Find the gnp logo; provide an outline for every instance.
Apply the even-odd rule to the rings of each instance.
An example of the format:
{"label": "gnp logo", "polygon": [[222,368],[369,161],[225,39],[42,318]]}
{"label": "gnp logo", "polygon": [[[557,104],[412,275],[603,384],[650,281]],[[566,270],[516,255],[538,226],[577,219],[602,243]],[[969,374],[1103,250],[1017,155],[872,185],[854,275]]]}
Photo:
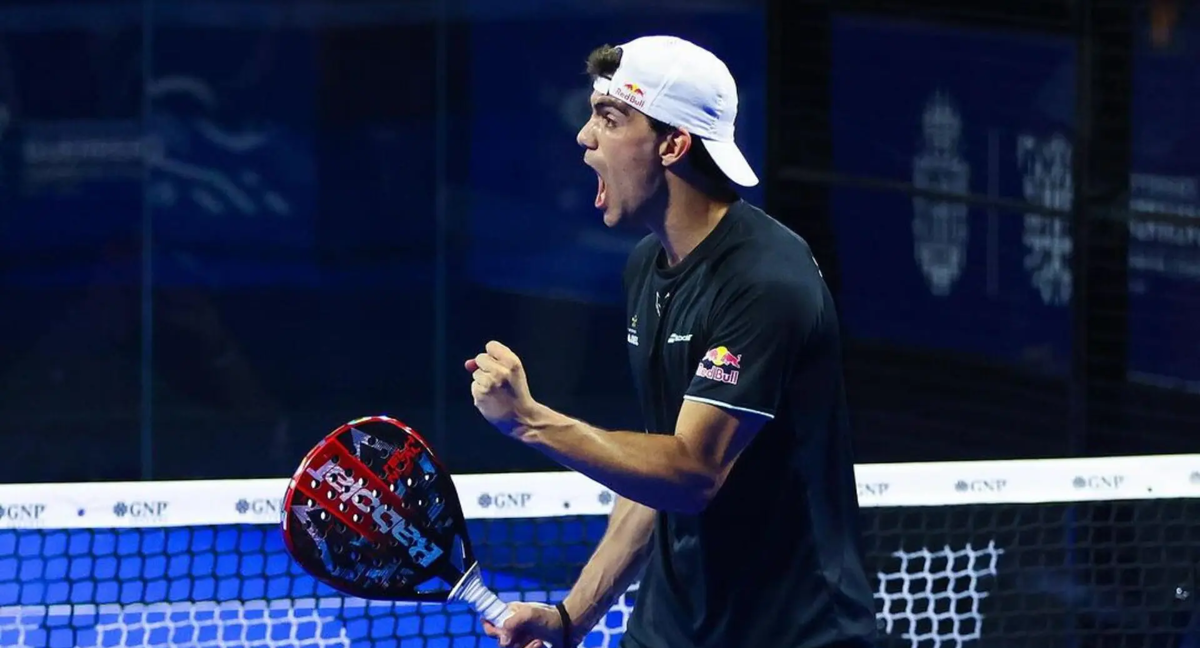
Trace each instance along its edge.
{"label": "gnp logo", "polygon": [[1002,492],[1007,486],[1007,480],[1000,478],[994,479],[966,480],[959,480],[955,485],[956,492],[970,492],[974,493],[987,492]]}
{"label": "gnp logo", "polygon": [[502,492],[495,493],[486,493],[479,495],[478,502],[481,508],[510,509],[524,509],[532,498],[532,494],[525,492],[516,493]]}
{"label": "gnp logo", "polygon": [[166,512],[169,506],[169,502],[163,501],[122,501],[115,504],[112,509],[115,516],[121,518],[146,519],[155,518],[153,519],[161,518]]}
{"label": "gnp logo", "polygon": [[726,346],[719,346],[705,353],[700,362],[696,371],[697,376],[725,383],[736,385],[738,381],[742,356],[732,354]]}
{"label": "gnp logo", "polygon": [[46,505],[41,503],[23,503],[7,505],[0,504],[0,520],[16,522],[34,522],[40,520],[46,509]]}
{"label": "gnp logo", "polygon": [[267,515],[279,515],[282,510],[282,503],[281,499],[263,498],[250,499],[242,498],[237,501],[236,506],[237,512],[242,515],[251,514],[258,516]]}
{"label": "gnp logo", "polygon": [[1120,489],[1126,478],[1122,475],[1091,475],[1089,476],[1077,476],[1073,479],[1072,483],[1075,489],[1100,490],[1104,490],[1108,491]]}
{"label": "gnp logo", "polygon": [[881,497],[887,494],[890,489],[890,484],[885,482],[879,482],[875,483],[857,483],[857,492],[859,497]]}
{"label": "gnp logo", "polygon": [[615,93],[619,98],[639,108],[644,108],[645,104],[645,89],[638,84],[634,83],[626,83],[616,88]]}

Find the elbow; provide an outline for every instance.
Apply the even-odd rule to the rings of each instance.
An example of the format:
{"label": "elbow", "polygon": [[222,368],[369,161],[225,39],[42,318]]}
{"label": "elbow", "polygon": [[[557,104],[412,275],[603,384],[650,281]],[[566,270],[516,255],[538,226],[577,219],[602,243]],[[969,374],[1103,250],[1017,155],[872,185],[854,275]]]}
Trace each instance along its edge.
{"label": "elbow", "polygon": [[698,515],[704,513],[715,498],[724,480],[716,473],[706,471],[696,473],[687,479],[682,496],[678,499],[679,503],[674,512],[689,515]]}

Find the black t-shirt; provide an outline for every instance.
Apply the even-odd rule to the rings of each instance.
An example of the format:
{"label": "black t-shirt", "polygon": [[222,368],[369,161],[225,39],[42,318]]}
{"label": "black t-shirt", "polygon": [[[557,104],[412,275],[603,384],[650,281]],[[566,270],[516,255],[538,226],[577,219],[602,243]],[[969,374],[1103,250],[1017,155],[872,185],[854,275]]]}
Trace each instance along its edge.
{"label": "black t-shirt", "polygon": [[668,267],[657,239],[649,235],[633,251],[624,275],[628,307],[627,343],[648,433],[673,434],[678,414],[685,398],[770,418],[739,458],[720,492],[700,515],[659,512],[651,554],[622,646],[626,648],[807,648],[871,643],[876,627],[872,591],[863,568],[853,457],[843,385],[839,324],[832,299],[806,242],[756,207],[738,201],[703,242],[676,267]]}

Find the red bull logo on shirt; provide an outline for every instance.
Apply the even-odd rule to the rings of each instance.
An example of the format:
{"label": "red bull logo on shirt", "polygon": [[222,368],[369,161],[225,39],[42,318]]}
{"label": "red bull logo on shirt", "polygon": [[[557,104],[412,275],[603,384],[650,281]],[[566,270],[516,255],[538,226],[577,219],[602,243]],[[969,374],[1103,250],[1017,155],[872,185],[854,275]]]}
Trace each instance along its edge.
{"label": "red bull logo on shirt", "polygon": [[698,365],[696,373],[697,376],[729,384],[737,384],[740,371],[741,355],[733,355],[726,346],[718,346],[706,352]]}
{"label": "red bull logo on shirt", "polygon": [[644,108],[645,102],[645,89],[636,83],[626,83],[616,88],[614,93],[617,97],[630,104],[638,108]]}

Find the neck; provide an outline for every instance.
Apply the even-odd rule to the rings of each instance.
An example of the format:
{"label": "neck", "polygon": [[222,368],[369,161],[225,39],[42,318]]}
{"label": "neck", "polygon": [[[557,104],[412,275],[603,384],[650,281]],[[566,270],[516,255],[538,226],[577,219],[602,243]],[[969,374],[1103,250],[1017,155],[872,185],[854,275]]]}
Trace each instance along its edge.
{"label": "neck", "polygon": [[663,247],[670,266],[675,266],[690,254],[715,228],[728,211],[731,203],[718,201],[686,184],[669,182],[666,208],[661,220],[654,223],[651,228]]}

